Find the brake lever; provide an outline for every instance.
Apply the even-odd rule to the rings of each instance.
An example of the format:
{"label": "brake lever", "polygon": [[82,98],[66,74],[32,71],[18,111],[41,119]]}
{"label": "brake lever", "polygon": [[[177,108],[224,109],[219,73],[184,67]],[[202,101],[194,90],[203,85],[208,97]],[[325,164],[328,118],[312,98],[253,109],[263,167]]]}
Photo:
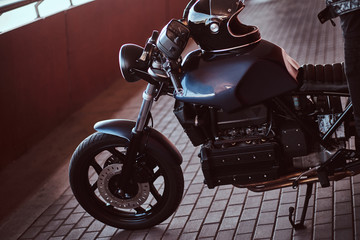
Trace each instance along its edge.
{"label": "brake lever", "polygon": [[151,37],[148,40],[142,53],[142,54],[138,60],[143,62],[147,62],[149,58],[150,57],[152,56],[154,49],[156,45],[156,41],[159,35],[159,32],[155,30],[154,30]]}

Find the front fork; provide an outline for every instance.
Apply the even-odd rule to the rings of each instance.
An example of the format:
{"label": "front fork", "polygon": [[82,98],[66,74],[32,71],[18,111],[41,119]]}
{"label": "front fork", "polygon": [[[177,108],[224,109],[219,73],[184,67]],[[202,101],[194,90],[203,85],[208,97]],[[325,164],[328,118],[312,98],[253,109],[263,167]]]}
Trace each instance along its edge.
{"label": "front fork", "polygon": [[127,149],[126,156],[122,169],[121,179],[120,184],[121,182],[122,187],[126,187],[127,184],[131,178],[134,169],[134,165],[136,161],[136,157],[139,150],[144,128],[145,128],[155,95],[157,90],[156,86],[149,83],[146,89],[143,94],[143,99],[142,103],[135,126],[132,130],[129,145]]}

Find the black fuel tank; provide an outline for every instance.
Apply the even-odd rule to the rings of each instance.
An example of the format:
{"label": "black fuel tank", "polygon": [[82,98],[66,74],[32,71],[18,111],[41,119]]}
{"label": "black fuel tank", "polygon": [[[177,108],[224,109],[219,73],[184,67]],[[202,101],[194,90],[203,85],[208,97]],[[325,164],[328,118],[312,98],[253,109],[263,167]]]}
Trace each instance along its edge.
{"label": "black fuel tank", "polygon": [[242,52],[234,53],[225,55],[204,53],[199,50],[194,51],[188,54],[183,62],[183,70],[184,74],[181,79],[182,86],[184,91],[182,95],[175,96],[179,101],[189,102],[204,105],[214,106],[230,112],[243,107],[256,104],[268,99],[282,94],[295,89],[298,87],[296,77],[299,66],[294,60],[289,57],[283,49],[265,40],[261,40],[258,44]]}

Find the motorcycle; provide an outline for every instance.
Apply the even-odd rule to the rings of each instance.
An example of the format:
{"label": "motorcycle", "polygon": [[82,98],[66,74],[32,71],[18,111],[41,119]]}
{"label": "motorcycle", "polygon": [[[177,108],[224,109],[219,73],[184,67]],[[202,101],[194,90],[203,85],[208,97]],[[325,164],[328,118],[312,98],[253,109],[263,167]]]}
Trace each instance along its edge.
{"label": "motorcycle", "polygon": [[298,224],[293,218],[295,208],[289,208],[289,221],[295,229],[304,228],[305,217],[314,182],[320,182],[322,187],[330,187],[330,181],[336,181],[360,173],[360,164],[356,151],[349,148],[349,142],[354,133],[352,107],[342,63],[319,65],[306,64],[300,67],[282,48],[261,38],[238,48],[222,51],[207,51],[200,48],[189,53],[182,59],[182,54],[190,38],[196,34],[190,30],[186,17],[195,1],[191,1],[185,10],[183,19],[173,19],[159,32],[155,31],[143,47],[133,44],[122,45],[119,55],[120,69],[125,80],[129,82],[144,80],[148,82],[137,120],[112,119],[96,123],[94,127],[96,131],[79,145],[72,156],[69,169],[70,184],[75,197],[83,208],[95,218],[111,226],[124,229],[143,229],[159,224],[174,213],[182,200],[184,185],[184,180],[181,167],[182,157],[176,147],[163,135],[151,126],[152,119],[151,110],[153,103],[166,94],[175,98],[174,114],[194,146],[201,146],[199,156],[205,184],[210,188],[229,184],[257,192],[289,187],[297,188],[301,184],[307,184],[307,190],[302,215]]}

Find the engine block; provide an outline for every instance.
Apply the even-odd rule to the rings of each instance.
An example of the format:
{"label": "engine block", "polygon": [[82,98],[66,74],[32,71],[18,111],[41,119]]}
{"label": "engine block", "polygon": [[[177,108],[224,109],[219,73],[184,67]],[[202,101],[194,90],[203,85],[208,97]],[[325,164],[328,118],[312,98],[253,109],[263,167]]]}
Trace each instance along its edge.
{"label": "engine block", "polygon": [[202,170],[205,178],[205,182],[209,188],[213,188],[216,186],[228,184],[246,184],[272,180],[278,177],[279,161],[278,143],[273,142],[268,142],[260,144],[245,144],[240,146],[225,148],[227,149],[219,148],[211,148],[203,146],[200,151]]}

